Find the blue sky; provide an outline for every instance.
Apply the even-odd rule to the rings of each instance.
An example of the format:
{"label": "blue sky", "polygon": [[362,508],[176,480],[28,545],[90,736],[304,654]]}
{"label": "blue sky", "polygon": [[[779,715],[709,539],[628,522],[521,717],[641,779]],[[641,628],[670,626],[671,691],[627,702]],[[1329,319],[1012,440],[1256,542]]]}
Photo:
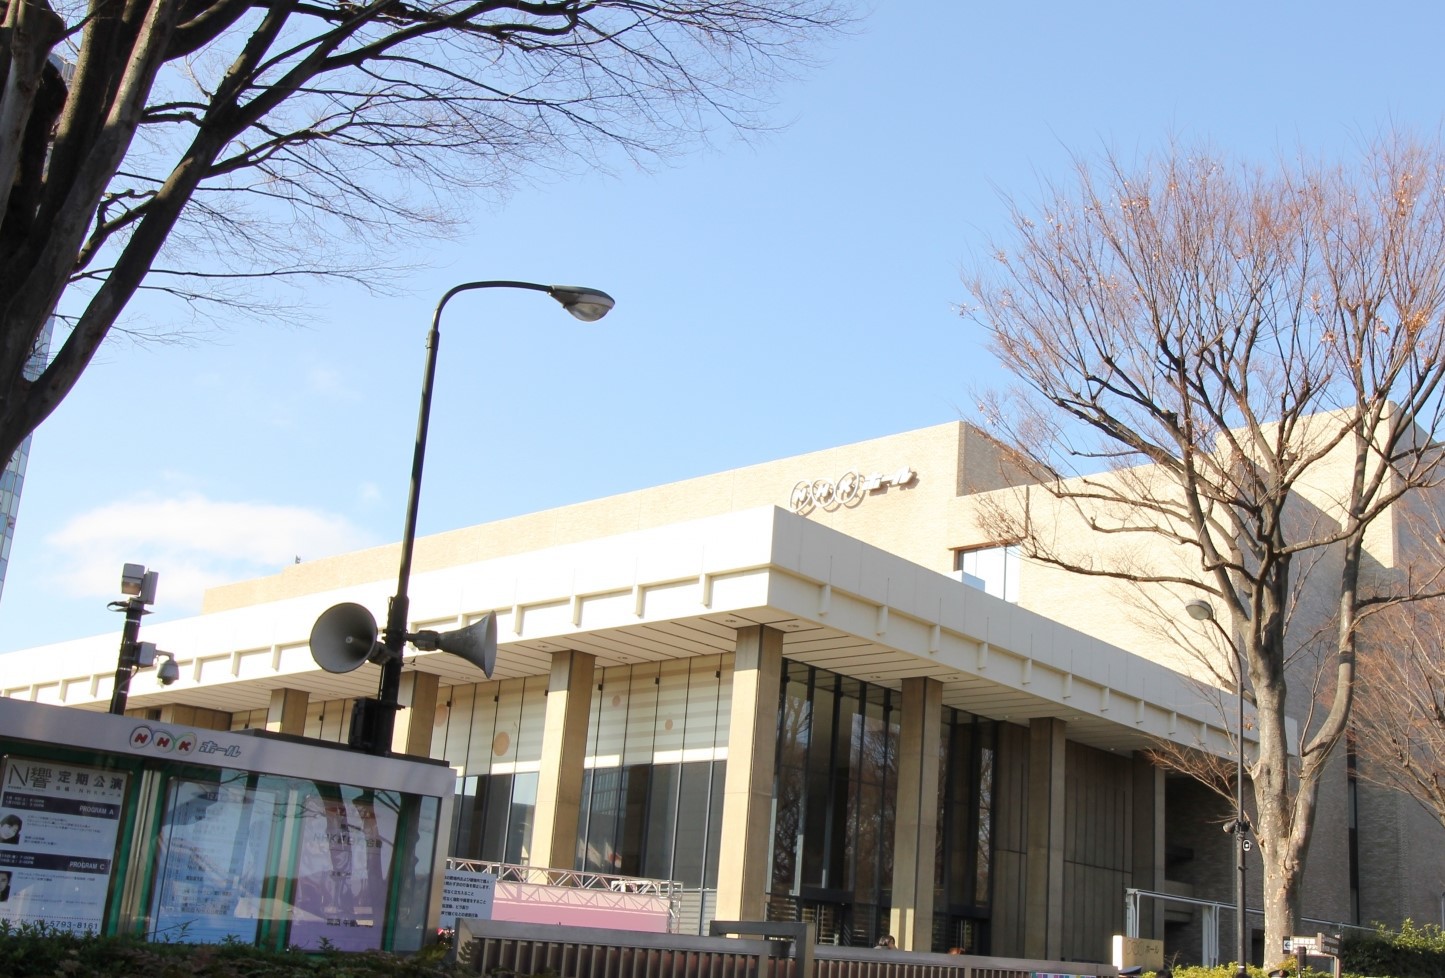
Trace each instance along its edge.
{"label": "blue sky", "polygon": [[[619,305],[602,324],[582,326],[538,294],[493,291],[459,296],[446,309],[419,532],[430,533],[967,417],[974,390],[1004,381],[955,305],[964,298],[958,273],[1006,232],[1001,192],[1029,199],[1043,181],[1068,181],[1071,154],[1151,152],[1171,138],[1266,162],[1283,153],[1347,157],[1361,141],[1390,126],[1434,137],[1445,109],[1437,43],[1445,33],[1445,5],[1421,3],[976,3],[959,0],[878,1],[853,32],[818,50],[827,64],[777,91],[776,133],[742,142],[727,136],[666,168],[524,178],[505,199],[476,199],[467,235],[420,249],[402,295],[375,299],[355,286],[313,288],[302,326],[240,321],[185,346],[112,341],[69,399],[36,433],[0,613],[0,652],[120,629],[110,611],[123,561],[143,562],[161,573],[155,621],[195,614],[203,586],[275,572],[288,564],[400,538],[427,327],[437,298],[454,283],[495,278],[586,284],[610,291]],[[137,305],[135,315],[164,327],[163,310]]]}

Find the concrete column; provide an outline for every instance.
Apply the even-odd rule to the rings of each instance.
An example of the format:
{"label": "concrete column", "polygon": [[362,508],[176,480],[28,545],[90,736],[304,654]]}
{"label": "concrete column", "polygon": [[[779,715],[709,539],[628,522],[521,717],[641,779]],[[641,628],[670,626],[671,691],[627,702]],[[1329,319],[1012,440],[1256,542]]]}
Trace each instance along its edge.
{"label": "concrete column", "polygon": [[1024,947],[1024,957],[1059,960],[1062,956],[1064,849],[1064,813],[1066,761],[1065,721],[1046,717],[1031,720],[1029,730],[1029,766]]}
{"label": "concrete column", "polygon": [[297,689],[284,688],[271,691],[265,727],[267,731],[304,737],[309,699],[309,692]]}
{"label": "concrete column", "polygon": [[575,869],[584,766],[595,671],[595,658],[581,651],[553,652],[547,696],[540,775],[528,863],[535,867]]}
{"label": "concrete column", "polygon": [[716,920],[764,920],[772,844],[771,819],[782,658],[783,632],[761,625],[738,629],[728,742],[728,754],[722,817],[723,856],[719,868]]}
{"label": "concrete column", "polygon": [[920,677],[903,679],[900,718],[899,762],[896,807],[890,930],[902,950],[931,951],[932,937],[936,847],[938,835],[938,805],[942,684],[936,680]]}
{"label": "concrete column", "polygon": [[438,677],[434,674],[411,670],[402,674],[398,695],[400,706],[393,729],[392,752],[425,757],[430,755],[435,722],[439,683]]}
{"label": "concrete column", "polygon": [[[1137,754],[1132,761],[1131,843],[1133,872],[1132,887],[1158,892],[1164,891],[1166,876],[1165,829],[1165,771]],[[1141,903],[1140,937],[1162,940],[1165,906],[1163,900],[1146,900]]]}

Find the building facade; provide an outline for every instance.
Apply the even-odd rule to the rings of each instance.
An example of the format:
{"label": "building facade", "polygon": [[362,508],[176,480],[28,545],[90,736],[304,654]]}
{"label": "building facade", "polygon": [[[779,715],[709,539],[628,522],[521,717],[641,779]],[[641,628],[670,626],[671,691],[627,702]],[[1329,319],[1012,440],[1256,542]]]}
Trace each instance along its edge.
{"label": "building facade", "polygon": [[[393,749],[447,760],[458,779],[449,845],[452,856],[678,880],[686,893],[685,927],[704,932],[709,919],[811,919],[823,941],[863,945],[891,932],[903,947],[1083,961],[1107,959],[1111,935],[1124,932],[1126,890],[1146,893],[1139,932],[1194,961],[1231,936],[1232,915],[1215,934],[1208,901],[1232,905],[1233,865],[1228,803],[1148,758],[1162,744],[1233,757],[1232,694],[1209,685],[1163,629],[1150,629],[1108,584],[1038,567],[981,527],[980,502],[1015,491],[991,441],[958,422],[420,539],[410,590],[412,627],[445,631],[496,614],[500,649],[493,677],[443,651],[408,654]],[[242,729],[252,726],[345,742],[352,700],[375,693],[375,666],[337,675],[319,670],[307,649],[311,625],[327,606],[353,600],[382,617],[399,555],[395,545],[293,566],[274,576],[211,590],[198,617],[146,627],[144,638],[177,655],[182,680],[165,688],[144,672],[132,680],[129,707],[165,724]],[[1439,832],[1406,801],[1357,785],[1343,756],[1323,802],[1306,884],[1306,915],[1346,924],[1435,919],[1445,876]],[[15,653],[4,660],[3,695],[104,710],[115,664],[113,635]],[[1362,864],[1394,867],[1390,882],[1359,870]],[[1252,870],[1250,905],[1259,907],[1259,867]]]}
{"label": "building facade", "polygon": [[[8,565],[8,561],[16,527],[23,484],[33,435],[27,435],[13,456],[9,459],[0,475],[0,591],[2,593]],[[28,362],[24,373],[27,379],[34,380],[45,366],[49,353],[49,345],[54,322],[53,317],[47,323]]]}

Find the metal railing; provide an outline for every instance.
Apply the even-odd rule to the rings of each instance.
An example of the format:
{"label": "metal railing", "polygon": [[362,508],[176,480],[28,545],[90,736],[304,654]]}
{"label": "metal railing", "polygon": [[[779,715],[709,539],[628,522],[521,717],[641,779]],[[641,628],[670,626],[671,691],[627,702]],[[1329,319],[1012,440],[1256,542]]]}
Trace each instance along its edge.
{"label": "metal railing", "polygon": [[[1125,936],[1135,938],[1140,937],[1140,901],[1146,897],[1162,901],[1167,904],[1181,904],[1201,908],[1201,964],[1210,967],[1220,964],[1220,939],[1221,911],[1237,914],[1235,904],[1188,897],[1177,894],[1133,888],[1125,888]],[[1342,922],[1302,916],[1299,922],[1310,925],[1311,930],[1338,932],[1354,931],[1367,934],[1374,933],[1374,928]],[[1263,919],[1263,911],[1246,907],[1246,914]]]}
{"label": "metal railing", "polygon": [[562,887],[574,889],[604,890],[615,893],[655,896],[667,901],[669,932],[676,932],[679,924],[679,900],[683,887],[681,883],[674,881],[574,870],[530,866],[482,860],[461,859],[449,857],[446,863],[447,870],[467,872],[486,872],[495,876],[497,883],[514,883],[529,886]]}
{"label": "metal railing", "polygon": [[671,898],[683,885],[673,881],[583,871],[529,866],[482,860],[447,858],[447,869],[463,871],[492,873],[499,882],[514,882],[534,885],[559,886],[589,889],[607,889],[616,892],[643,893],[659,895]]}
{"label": "metal railing", "polygon": [[457,921],[457,960],[477,975],[550,973],[562,978],[747,978],[1033,978],[1037,975],[1115,978],[1117,969],[1103,964],[955,955],[814,944],[812,925],[806,922],[762,922],[716,921],[714,929],[739,936],[695,936],[464,919]]}

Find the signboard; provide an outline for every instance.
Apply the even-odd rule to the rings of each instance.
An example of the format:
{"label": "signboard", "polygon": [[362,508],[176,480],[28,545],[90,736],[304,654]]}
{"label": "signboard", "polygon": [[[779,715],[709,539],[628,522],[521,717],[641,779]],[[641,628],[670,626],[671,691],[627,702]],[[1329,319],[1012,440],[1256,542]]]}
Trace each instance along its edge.
{"label": "signboard", "polygon": [[447,870],[444,877],[440,911],[441,925],[445,927],[455,927],[457,917],[492,920],[493,899],[496,886],[496,875],[491,873]]}
{"label": "signboard", "polygon": [[49,926],[79,932],[98,932],[101,926],[112,876],[118,831],[128,780],[127,773],[75,764],[10,756],[0,761],[0,920],[14,924],[43,922]]}
{"label": "signboard", "polygon": [[1112,963],[1119,969],[1138,967],[1148,971],[1161,971],[1164,966],[1164,946],[1162,941],[1117,935],[1112,935]]}
{"label": "signboard", "polygon": [[262,887],[270,855],[276,804],[274,793],[249,789],[245,775],[233,775],[230,781],[176,779],[170,783],[160,839],[149,939],[218,944],[227,939],[255,942]]}
{"label": "signboard", "polygon": [[1318,933],[1312,936],[1294,936],[1284,939],[1284,953],[1289,954],[1305,953],[1303,954],[1335,957],[1339,957],[1341,936],[1337,934]]}
{"label": "signboard", "polygon": [[794,512],[804,516],[816,508],[831,511],[840,507],[855,506],[866,494],[879,492],[890,486],[904,487],[913,484],[918,474],[906,464],[895,472],[887,474],[876,472],[868,474],[850,470],[835,480],[821,479],[797,482],[790,495],[789,507]]}

